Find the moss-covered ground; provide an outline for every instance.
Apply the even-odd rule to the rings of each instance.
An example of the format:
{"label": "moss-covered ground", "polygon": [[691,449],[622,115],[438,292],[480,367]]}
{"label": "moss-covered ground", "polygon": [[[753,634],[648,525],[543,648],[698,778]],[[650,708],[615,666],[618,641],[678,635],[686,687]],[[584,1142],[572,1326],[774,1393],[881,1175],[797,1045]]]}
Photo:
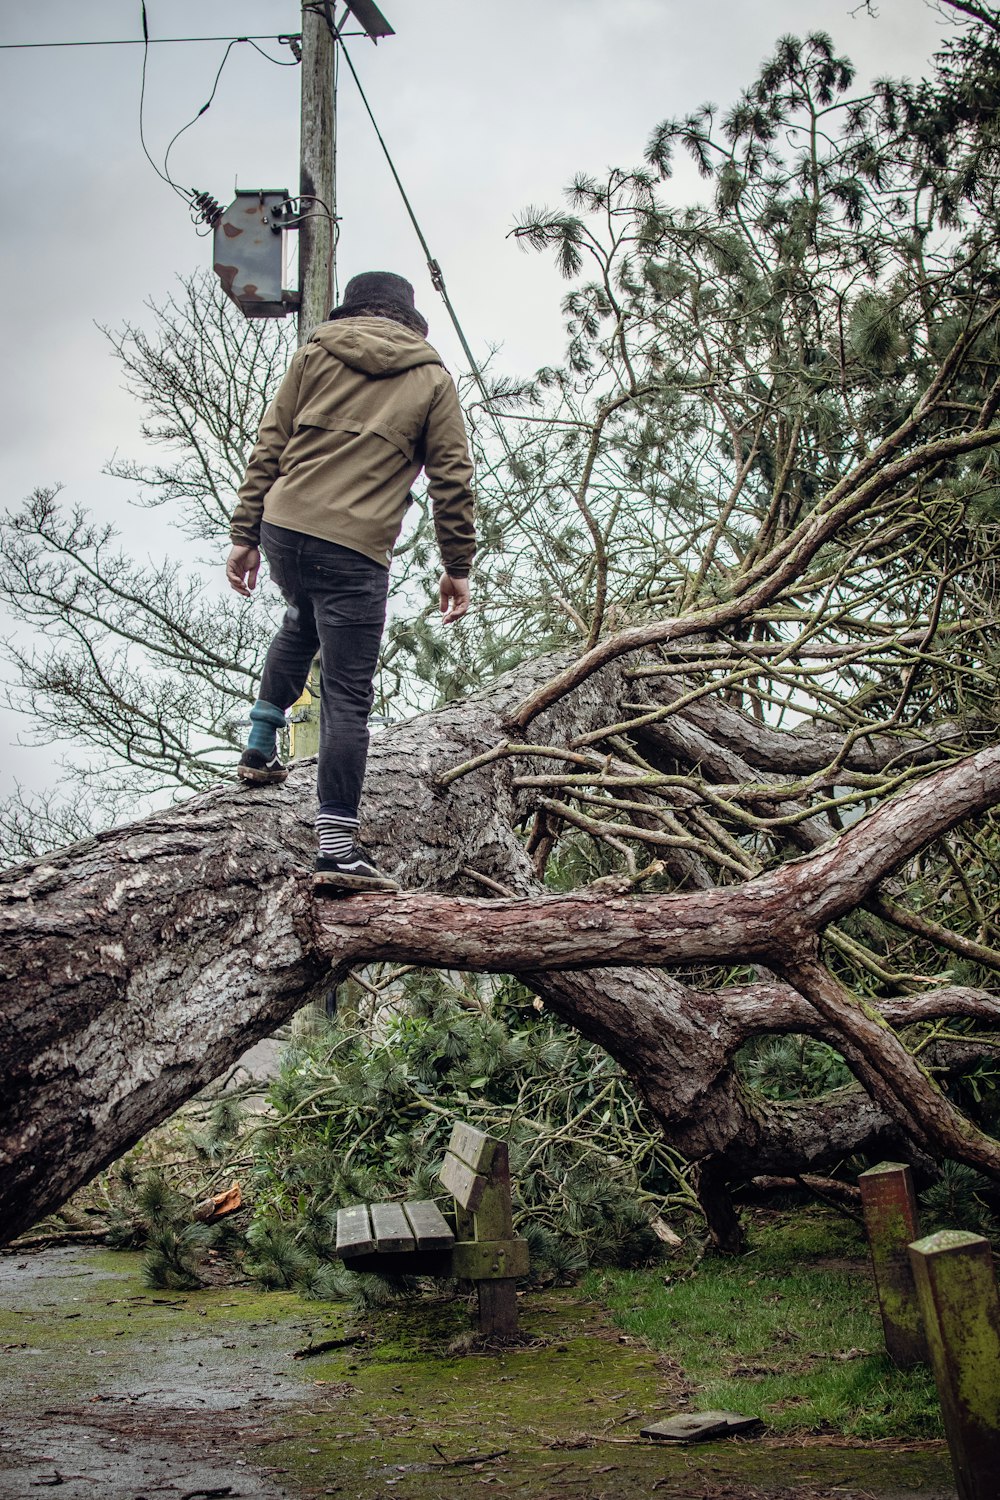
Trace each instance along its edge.
{"label": "moss-covered ground", "polygon": [[448,1500],[492,1489],[533,1500],[624,1500],[652,1494],[701,1500],[885,1496],[940,1500],[953,1495],[947,1458],[940,1442],[820,1445],[799,1434],[670,1450],[639,1438],[640,1425],[670,1412],[709,1404],[681,1366],[677,1336],[660,1353],[626,1323],[649,1305],[667,1270],[603,1279],[618,1310],[614,1321],[594,1296],[595,1287],[531,1292],[520,1300],[525,1343],[492,1352],[469,1347],[467,1305],[430,1299],[358,1324],[344,1305],[312,1303],[293,1294],[227,1288],[189,1294],[151,1292],[142,1285],[137,1255],[62,1250],[0,1260],[0,1388],[6,1423],[0,1443],[1,1500],[29,1500],[50,1485],[66,1500],[98,1495],[109,1500],[205,1495],[280,1500],[331,1494],[350,1500]]}
{"label": "moss-covered ground", "polygon": [[758,1214],[749,1220],[749,1251],[738,1259],[706,1258],[695,1266],[681,1257],[659,1274],[610,1272],[588,1278],[584,1289],[607,1305],[623,1329],[672,1355],[684,1371],[692,1399],[699,1407],[734,1409],[763,1419],[772,1433],[829,1433],[865,1439],[923,1439],[943,1436],[940,1412],[932,1375],[926,1366],[902,1373],[885,1355],[878,1308],[861,1231],[848,1220],[819,1208],[788,1214]]}

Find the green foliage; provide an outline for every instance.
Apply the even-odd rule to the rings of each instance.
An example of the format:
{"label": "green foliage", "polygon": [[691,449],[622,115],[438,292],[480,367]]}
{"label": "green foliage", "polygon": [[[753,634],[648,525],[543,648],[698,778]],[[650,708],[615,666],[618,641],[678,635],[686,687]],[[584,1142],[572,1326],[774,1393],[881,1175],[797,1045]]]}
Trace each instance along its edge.
{"label": "green foliage", "polygon": [[1000,1249],[1000,1218],[997,1213],[1000,1203],[996,1185],[980,1173],[963,1164],[946,1159],[941,1163],[937,1180],[919,1194],[921,1225],[924,1234],[944,1229],[960,1229],[983,1235],[990,1239],[996,1249]]}
{"label": "green foliage", "polygon": [[[136,1155],[130,1155],[119,1164],[111,1180],[108,1244],[117,1249],[137,1248],[154,1243],[158,1235],[169,1235],[189,1217],[190,1202],[169,1183],[164,1172],[156,1165],[143,1167]],[[164,1253],[169,1260],[169,1241],[164,1241]]]}
{"label": "green foliage", "polygon": [[180,1229],[164,1224],[150,1231],[147,1252],[143,1262],[142,1278],[147,1286],[158,1289],[191,1290],[201,1287],[204,1283],[201,1270],[204,1254],[212,1242],[212,1231],[203,1224],[189,1224]]}
{"label": "green foliage", "polygon": [[778,1037],[760,1037],[747,1044],[739,1055],[739,1068],[746,1080],[769,1099],[815,1098],[852,1082],[852,1075],[840,1055],[827,1045],[801,1034],[790,1034]]}
{"label": "green foliage", "polygon": [[181,1205],[181,1196],[171,1188],[162,1172],[154,1169],[146,1174],[138,1184],[135,1196],[136,1206],[140,1214],[154,1227],[167,1222],[176,1215]]}
{"label": "green foliage", "polygon": [[862,363],[887,374],[902,353],[903,347],[897,310],[892,302],[872,291],[861,293],[850,312],[850,334],[851,346]]}
{"label": "green foliage", "polygon": [[266,1286],[307,1286],[315,1296],[347,1286],[357,1301],[371,1300],[368,1277],[346,1282],[323,1271],[332,1258],[336,1208],[360,1200],[436,1197],[448,1212],[452,1203],[436,1179],[453,1123],[462,1118],[509,1142],[517,1230],[530,1241],[535,1275],[574,1276],[590,1265],[642,1264],[658,1258],[661,1244],[651,1224],[660,1213],[694,1208],[684,1166],[663,1146],[630,1086],[608,1056],[535,1006],[529,993],[511,982],[484,982],[457,990],[437,975],[411,973],[379,1016],[330,1028],[290,1049],[270,1095],[276,1118],[259,1135],[254,1175],[255,1219],[244,1269]]}
{"label": "green foliage", "polygon": [[268,1290],[286,1289],[298,1285],[312,1268],[314,1262],[306,1250],[297,1243],[294,1233],[269,1217],[263,1216],[252,1224],[246,1235],[250,1248],[244,1263],[245,1272]]}

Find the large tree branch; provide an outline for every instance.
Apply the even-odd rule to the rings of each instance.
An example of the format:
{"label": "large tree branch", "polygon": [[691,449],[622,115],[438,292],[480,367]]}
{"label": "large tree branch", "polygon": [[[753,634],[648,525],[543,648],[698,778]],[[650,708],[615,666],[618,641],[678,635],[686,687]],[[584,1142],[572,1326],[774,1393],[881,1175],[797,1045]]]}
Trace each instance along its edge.
{"label": "large tree branch", "polygon": [[[1000,750],[992,749],[955,763],[898,796],[814,854],[746,884],[681,895],[603,899],[592,894],[481,902],[427,892],[314,904],[308,879],[312,784],[310,767],[298,768],[286,788],[268,791],[217,790],[166,813],[7,873],[0,880],[0,927],[5,939],[0,978],[0,1007],[7,1038],[0,1143],[7,1224],[23,1225],[116,1155],[310,997],[328,989],[349,964],[396,956],[416,963],[522,972],[559,1001],[561,1013],[604,1042],[657,1093],[683,1048],[682,1010],[705,1017],[683,986],[571,973],[586,965],[672,964],[787,954],[859,901],[885,874],[928,840],[1000,799]],[[368,808],[407,884],[461,890],[469,867],[528,894],[536,889],[529,860],[512,830],[521,815],[507,765],[493,763],[440,794],[437,772],[495,741],[503,711],[521,688],[523,670],[482,697],[394,727],[373,741]],[[576,731],[601,723],[629,689],[623,673],[593,677],[563,710]],[[730,1064],[724,1047],[714,1063],[690,1072],[683,1089],[693,1119],[711,1096],[721,1112],[727,1091],[712,1093],[712,1080]],[[712,1151],[728,1133],[709,1113],[684,1138]],[[770,1105],[740,1105],[758,1123],[746,1138],[765,1139]]]}
{"label": "large tree branch", "polygon": [[972,0],[941,0],[941,3],[953,10],[961,13],[983,24],[996,32],[1000,33],[1000,17],[996,10],[984,5],[976,3]]}
{"label": "large tree branch", "polygon": [[[856,739],[844,755],[845,732],[808,724],[784,731],[756,719],[718,697],[704,697],[686,704],[682,717],[683,733],[700,732],[706,746],[733,753],[750,767],[767,774],[785,778],[820,772],[836,762],[846,770],[878,775],[888,767],[918,765],[939,758],[946,747],[961,744],[970,731],[969,723],[943,722],[931,725],[919,735],[910,731],[893,735],[876,731]],[[643,726],[639,736],[672,750],[672,718]],[[687,684],[674,680],[667,690],[655,690],[654,701],[668,703],[687,691]]]}
{"label": "large tree branch", "polygon": [[313,918],[314,943],[334,961],[364,962],[378,959],[488,971],[563,970],[639,963],[657,965],[765,960],[801,952],[831,922],[853,910],[892,870],[958,823],[1000,802],[1000,745],[960,760],[906,789],[814,853],[743,884],[671,896],[632,896],[598,900],[584,891],[532,900],[471,901],[423,894],[366,898],[364,902],[317,903]]}

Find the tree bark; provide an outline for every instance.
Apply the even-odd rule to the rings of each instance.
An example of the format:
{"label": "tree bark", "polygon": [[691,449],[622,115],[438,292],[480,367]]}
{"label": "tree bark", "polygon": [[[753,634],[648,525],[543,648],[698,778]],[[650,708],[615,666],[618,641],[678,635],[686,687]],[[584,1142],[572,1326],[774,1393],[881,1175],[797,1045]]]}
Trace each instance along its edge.
{"label": "tree bark", "polygon": [[[533,673],[540,683],[554,668],[551,659],[521,668],[484,695],[396,725],[373,740],[364,812],[370,842],[407,888],[401,896],[315,902],[310,885],[314,767],[300,763],[281,789],[226,788],[0,875],[0,1011],[5,1035],[0,1133],[0,1223],[8,1239],[56,1206],[305,1002],[322,995],[355,965],[378,960],[518,973],[557,1013],[608,1049],[636,1081],[673,1145],[699,1162],[720,1241],[733,1242],[725,1186],[734,1176],[812,1170],[878,1139],[912,1150],[944,1150],[1000,1177],[1000,1147],[959,1115],[908,1053],[891,1026],[945,1012],[996,1016],[997,1003],[985,992],[950,990],[900,998],[880,1014],[845,992],[816,958],[818,935],[931,838],[1000,801],[1000,748],[985,749],[919,781],[816,851],[745,883],[664,896],[543,893],[517,830],[528,808],[508,760],[495,759],[443,786],[444,773],[494,747]],[[820,1034],[842,1050],[863,1085],[803,1104],[776,1104],[741,1084],[734,1066],[739,1047],[756,1032],[789,1029]],[[535,720],[539,744],[563,741],[613,721],[634,687],[617,661],[590,676]],[[784,980],[703,990],[662,969],[752,960],[780,972]],[[484,879],[514,893],[510,899],[470,899]]]}

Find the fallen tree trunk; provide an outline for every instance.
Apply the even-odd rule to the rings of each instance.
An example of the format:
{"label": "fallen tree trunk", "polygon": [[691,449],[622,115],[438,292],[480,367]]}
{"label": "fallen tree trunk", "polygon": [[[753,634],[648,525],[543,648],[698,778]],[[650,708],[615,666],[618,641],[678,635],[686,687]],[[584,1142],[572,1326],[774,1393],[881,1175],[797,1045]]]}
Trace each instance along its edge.
{"label": "fallen tree trunk", "polygon": [[[987,749],[934,773],[891,799],[836,840],[751,881],[670,895],[544,894],[516,829],[529,808],[506,759],[494,759],[443,786],[444,772],[490,751],[526,684],[524,668],[483,696],[395,726],[373,741],[365,811],[371,841],[408,887],[404,895],[316,903],[311,890],[313,768],[301,764],[283,789],[225,788],[0,876],[0,1009],[5,1037],[0,1134],[0,1225],[8,1239],[63,1200],[308,1000],[325,994],[354,966],[377,960],[519,973],[557,1013],[607,1048],[635,1080],[673,1145],[703,1163],[703,1197],[722,1243],[735,1241],[724,1185],[732,1176],[813,1170],[876,1139],[954,1155],[1000,1177],[1000,1147],[958,1114],[906,1050],[891,1025],[952,1010],[994,1016],[1000,1007],[981,990],[905,996],[882,1014],[854,1000],[817,960],[822,928],[863,901],[881,879],[940,832],[1000,801],[1000,748]],[[792,1029],[822,1036],[842,1051],[864,1086],[798,1105],[769,1101],[738,1081],[735,1054],[754,1033]],[[532,726],[543,744],[610,722],[631,685],[617,662],[586,680]],[[784,981],[703,989],[653,968],[752,961],[780,971]],[[510,899],[469,899],[484,881],[512,892]]]}

